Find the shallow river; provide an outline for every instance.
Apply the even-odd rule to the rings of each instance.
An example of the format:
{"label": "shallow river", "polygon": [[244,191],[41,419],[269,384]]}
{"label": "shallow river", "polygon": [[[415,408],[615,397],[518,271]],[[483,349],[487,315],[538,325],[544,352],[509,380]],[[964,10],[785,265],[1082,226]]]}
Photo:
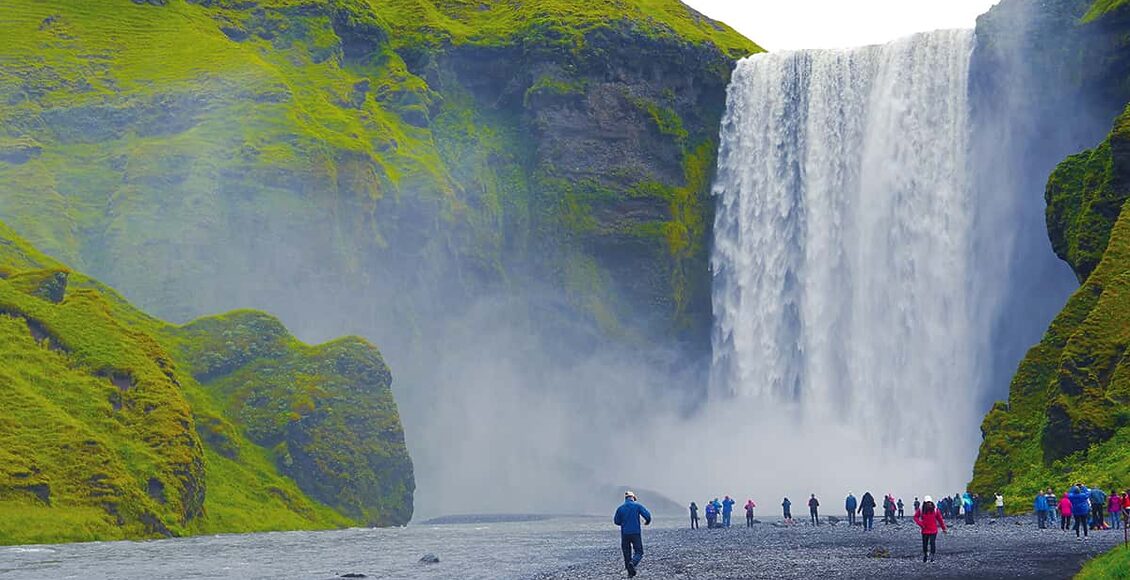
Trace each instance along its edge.
{"label": "shallow river", "polygon": [[[107,579],[300,578],[329,579],[348,573],[366,574],[369,578],[527,578],[538,573],[566,568],[592,557],[594,549],[618,553],[618,532],[608,518],[556,518],[543,521],[514,523],[421,525],[390,529],[357,529],[323,532],[287,532],[199,537],[143,542],[105,542],[42,546],[0,547],[0,579],[57,578]],[[441,558],[438,564],[421,564],[418,559],[430,552]],[[658,526],[675,526],[678,522],[657,522]]]}

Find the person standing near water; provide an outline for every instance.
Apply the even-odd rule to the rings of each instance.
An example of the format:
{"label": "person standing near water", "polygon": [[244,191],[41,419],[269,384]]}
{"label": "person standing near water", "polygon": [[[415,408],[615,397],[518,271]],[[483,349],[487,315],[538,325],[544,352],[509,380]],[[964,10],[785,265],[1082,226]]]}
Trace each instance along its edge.
{"label": "person standing near water", "polygon": [[899,520],[904,518],[904,504],[902,498],[898,498],[897,505],[898,516]]}
{"label": "person standing near water", "polygon": [[630,578],[636,576],[637,568],[644,554],[640,521],[641,517],[646,525],[650,525],[652,517],[646,507],[637,502],[637,498],[633,491],[626,491],[624,501],[614,514],[614,523],[621,527],[621,546],[624,558],[625,567]]}
{"label": "person standing near water", "polygon": [[699,527],[698,507],[695,502],[692,501],[689,507],[690,513],[691,525],[691,529],[698,529]]}
{"label": "person standing near water", "polygon": [[862,516],[864,532],[873,529],[874,512],[876,507],[876,503],[871,493],[869,492],[865,492],[861,499],[859,510]]}
{"label": "person standing near water", "polygon": [[855,522],[855,517],[858,504],[857,500],[853,494],[850,491],[845,500],[845,509],[847,513],[849,526],[854,526]]}
{"label": "person standing near water", "polygon": [[818,512],[819,502],[813,493],[808,503],[810,510],[810,515],[813,525],[819,525],[819,519]]}
{"label": "person standing near water", "polygon": [[962,497],[962,508],[964,512],[965,520],[965,525],[973,525],[975,522],[974,518],[975,506],[976,505],[973,497],[969,492],[965,492]]}
{"label": "person standing near water", "polygon": [[785,496],[782,503],[783,513],[783,519],[786,524],[792,524],[791,505],[791,501]]}
{"label": "person standing near water", "polygon": [[995,504],[998,518],[1004,518],[1004,499],[1001,493],[997,492],[995,495]]}
{"label": "person standing near water", "polygon": [[944,533],[948,533],[942,514],[933,503],[931,496],[925,496],[921,510],[914,513],[913,520],[920,527],[922,536],[923,562],[933,562],[936,551],[936,538],[939,526]]}
{"label": "person standing near water", "polygon": [[731,520],[733,508],[736,502],[726,494],[722,504],[723,527],[728,528],[731,526]]}
{"label": "person standing near water", "polygon": [[756,506],[752,499],[749,499],[745,505],[746,519],[747,523],[747,527],[752,528],[754,521],[754,509]]}

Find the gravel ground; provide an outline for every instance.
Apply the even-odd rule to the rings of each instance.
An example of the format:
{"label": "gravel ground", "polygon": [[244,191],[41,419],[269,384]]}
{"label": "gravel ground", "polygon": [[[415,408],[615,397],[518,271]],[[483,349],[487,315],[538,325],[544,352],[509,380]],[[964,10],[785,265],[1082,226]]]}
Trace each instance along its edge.
{"label": "gravel ground", "polygon": [[[1093,532],[1088,540],[1076,540],[1073,532],[1061,532],[1057,527],[1039,531],[1031,516],[994,520],[982,517],[975,525],[953,524],[948,535],[938,535],[936,562],[922,563],[920,532],[908,516],[901,525],[876,524],[874,530],[864,533],[860,527],[849,528],[844,524],[834,525],[781,527],[768,523],[755,524],[754,528],[737,527],[713,530],[665,529],[644,530],[645,556],[637,577],[645,579],[742,578],[849,578],[853,580],[899,578],[991,579],[1000,578],[1071,578],[1086,560],[1122,542],[1122,531]],[[544,580],[626,577],[617,543],[594,551],[586,563],[536,576]],[[889,557],[873,557],[872,552],[875,548],[889,550]],[[610,534],[610,544],[619,540]]]}

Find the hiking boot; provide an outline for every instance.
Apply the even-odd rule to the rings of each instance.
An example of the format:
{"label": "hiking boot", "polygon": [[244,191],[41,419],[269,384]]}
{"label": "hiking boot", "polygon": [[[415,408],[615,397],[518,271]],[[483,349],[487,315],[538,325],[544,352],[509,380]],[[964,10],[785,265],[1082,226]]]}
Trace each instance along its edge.
{"label": "hiking boot", "polygon": [[629,578],[633,578],[637,575],[637,571],[635,566],[631,564],[628,564],[627,569]]}

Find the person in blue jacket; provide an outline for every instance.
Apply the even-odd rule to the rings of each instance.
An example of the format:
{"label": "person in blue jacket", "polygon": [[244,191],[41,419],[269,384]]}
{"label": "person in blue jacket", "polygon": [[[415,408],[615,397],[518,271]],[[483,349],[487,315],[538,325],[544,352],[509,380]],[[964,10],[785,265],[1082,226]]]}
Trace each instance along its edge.
{"label": "person in blue jacket", "polygon": [[854,526],[855,522],[855,517],[858,504],[857,500],[853,494],[850,491],[845,501],[845,508],[847,512],[849,526]]}
{"label": "person in blue jacket", "polygon": [[650,525],[652,517],[646,507],[639,503],[634,492],[626,491],[624,503],[616,510],[613,522],[621,528],[621,545],[626,569],[630,577],[636,577],[637,567],[642,559],[644,553],[640,520],[642,518],[645,525]]}
{"label": "person in blue jacket", "polygon": [[1091,529],[1102,530],[1105,522],[1104,513],[1106,507],[1107,499],[1106,495],[1099,487],[1090,489],[1091,513],[1091,520],[1090,525]]}
{"label": "person in blue jacket", "polygon": [[1049,507],[1046,495],[1042,491],[1037,493],[1034,502],[1034,510],[1037,516],[1039,529],[1045,529]]}
{"label": "person in blue jacket", "polygon": [[1082,538],[1088,537],[1088,520],[1091,512],[1090,499],[1090,490],[1080,483],[1072,487],[1068,494],[1068,498],[1071,503],[1074,522],[1073,528],[1078,539],[1080,536],[1080,528],[1082,528]]}
{"label": "person in blue jacket", "polygon": [[736,502],[730,496],[726,495],[722,503],[723,527],[728,528],[731,526],[731,520],[733,507]]}

